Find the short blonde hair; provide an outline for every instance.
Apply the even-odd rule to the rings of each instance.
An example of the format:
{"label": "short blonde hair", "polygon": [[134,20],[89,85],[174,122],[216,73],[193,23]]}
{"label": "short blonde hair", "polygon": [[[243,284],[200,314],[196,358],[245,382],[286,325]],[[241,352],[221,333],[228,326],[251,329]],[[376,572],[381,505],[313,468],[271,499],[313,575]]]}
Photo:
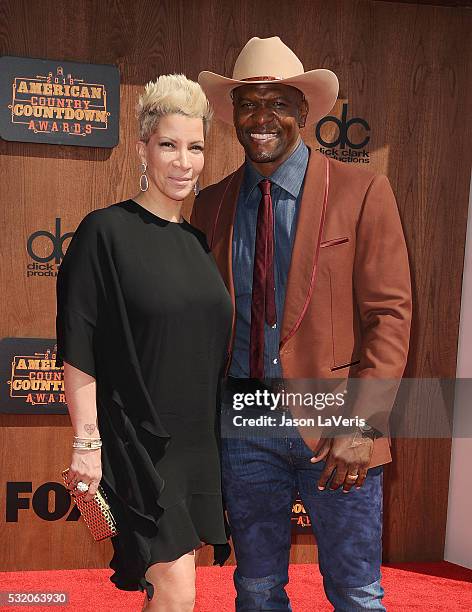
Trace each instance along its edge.
{"label": "short blonde hair", "polygon": [[204,132],[206,136],[213,113],[207,98],[200,85],[181,74],[160,75],[155,81],[146,83],[144,93],[140,95],[136,108],[136,115],[139,125],[139,136],[142,141],[147,142],[155,130],[159,121],[163,116],[175,113],[194,118],[202,118]]}

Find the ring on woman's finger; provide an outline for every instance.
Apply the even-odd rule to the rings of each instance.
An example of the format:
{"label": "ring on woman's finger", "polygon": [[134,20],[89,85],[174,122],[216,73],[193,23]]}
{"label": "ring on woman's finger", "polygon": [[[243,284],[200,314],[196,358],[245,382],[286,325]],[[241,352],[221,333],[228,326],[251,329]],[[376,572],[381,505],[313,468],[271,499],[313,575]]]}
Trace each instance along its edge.
{"label": "ring on woman's finger", "polygon": [[89,489],[89,485],[83,482],[84,481],[79,481],[76,486],[77,490],[78,490],[81,492],[87,492]]}
{"label": "ring on woman's finger", "polygon": [[358,474],[349,474],[348,473],[347,478],[351,480],[356,480],[359,476]]}

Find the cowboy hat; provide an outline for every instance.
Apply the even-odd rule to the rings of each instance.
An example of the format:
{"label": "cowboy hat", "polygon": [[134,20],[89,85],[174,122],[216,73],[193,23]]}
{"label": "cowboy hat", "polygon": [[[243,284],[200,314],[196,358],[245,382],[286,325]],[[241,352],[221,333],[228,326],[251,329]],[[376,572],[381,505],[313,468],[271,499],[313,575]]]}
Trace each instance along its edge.
{"label": "cowboy hat", "polygon": [[235,62],[232,79],[207,71],[203,71],[199,74],[198,81],[207,95],[217,117],[227,123],[233,124],[233,109],[231,91],[237,87],[251,83],[274,83],[292,86],[302,91],[309,105],[309,112],[306,120],[314,123],[326,115],[333,107],[337,98],[339,87],[338,77],[331,71],[326,69],[318,69],[305,72],[302,63],[289,47],[284,44],[279,37],[272,37],[264,39],[253,37],[246,43]]}

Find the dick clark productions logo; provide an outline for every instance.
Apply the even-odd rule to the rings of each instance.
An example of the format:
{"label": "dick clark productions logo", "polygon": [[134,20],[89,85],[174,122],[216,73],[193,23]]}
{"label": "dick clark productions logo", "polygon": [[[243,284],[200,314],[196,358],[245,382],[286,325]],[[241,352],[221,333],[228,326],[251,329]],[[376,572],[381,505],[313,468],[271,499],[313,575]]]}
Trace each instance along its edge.
{"label": "dick clark productions logo", "polygon": [[[317,139],[321,146],[316,149],[325,155],[348,163],[359,163],[364,164],[370,162],[369,153],[365,148],[370,140],[370,127],[368,123],[365,119],[358,117],[354,117],[348,120],[348,104],[344,103],[342,109],[341,118],[330,115],[325,117],[318,122],[315,129],[315,134]],[[334,140],[328,141],[321,135],[321,128],[329,124],[335,124],[337,127],[337,136]],[[354,141],[352,136],[349,131],[351,127],[357,125],[364,129],[365,133],[359,140]]]}
{"label": "dick clark productions logo", "polygon": [[27,264],[27,277],[56,277],[57,275],[59,266],[65,254],[65,243],[73,236],[73,232],[68,232],[61,234],[61,218],[55,218],[55,233],[45,230],[40,230],[33,233],[28,237],[27,244],[27,252],[34,263]]}

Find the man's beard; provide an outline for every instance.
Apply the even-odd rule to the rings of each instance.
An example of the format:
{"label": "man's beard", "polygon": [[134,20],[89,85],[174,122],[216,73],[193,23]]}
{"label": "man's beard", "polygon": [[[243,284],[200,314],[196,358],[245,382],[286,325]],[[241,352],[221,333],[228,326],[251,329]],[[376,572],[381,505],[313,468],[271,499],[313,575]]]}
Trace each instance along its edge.
{"label": "man's beard", "polygon": [[256,157],[251,159],[256,162],[267,162],[272,161],[274,156],[273,153],[265,151],[261,151],[263,152],[258,153]]}

